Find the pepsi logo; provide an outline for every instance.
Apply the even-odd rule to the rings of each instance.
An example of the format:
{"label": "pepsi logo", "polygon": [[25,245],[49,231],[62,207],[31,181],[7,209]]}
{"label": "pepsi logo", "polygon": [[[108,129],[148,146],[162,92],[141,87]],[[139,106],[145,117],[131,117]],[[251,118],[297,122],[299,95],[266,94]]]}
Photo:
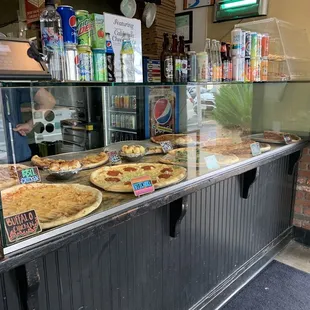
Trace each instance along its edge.
{"label": "pepsi logo", "polygon": [[75,28],[76,26],[76,16],[72,15],[69,19],[69,25],[71,28]]}
{"label": "pepsi logo", "polygon": [[112,46],[112,45],[111,41],[107,41],[106,43],[106,47],[108,47],[108,48]]}
{"label": "pepsi logo", "polygon": [[162,99],[157,100],[154,107],[154,117],[157,123],[161,125],[165,125],[166,124],[171,120],[172,114],[172,107],[170,102],[165,98],[160,98]]}

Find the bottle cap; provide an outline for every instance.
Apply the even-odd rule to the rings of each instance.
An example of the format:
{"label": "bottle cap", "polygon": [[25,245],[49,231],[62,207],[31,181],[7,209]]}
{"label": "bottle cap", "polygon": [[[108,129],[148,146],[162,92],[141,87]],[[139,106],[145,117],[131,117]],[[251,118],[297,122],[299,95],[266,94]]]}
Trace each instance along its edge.
{"label": "bottle cap", "polygon": [[55,0],[45,0],[45,6],[51,5],[55,6]]}

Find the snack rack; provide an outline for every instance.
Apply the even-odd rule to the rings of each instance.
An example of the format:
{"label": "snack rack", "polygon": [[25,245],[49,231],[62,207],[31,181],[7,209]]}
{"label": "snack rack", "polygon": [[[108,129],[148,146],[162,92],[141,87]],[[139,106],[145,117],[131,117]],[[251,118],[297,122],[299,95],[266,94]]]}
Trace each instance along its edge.
{"label": "snack rack", "polygon": [[263,33],[268,33],[270,37],[270,44],[268,60],[269,60],[268,81],[274,81],[299,80],[308,80],[310,77],[310,56],[309,52],[310,48],[310,44],[306,29],[299,28],[292,24],[275,18],[269,18],[271,19],[266,19],[235,25],[235,28],[241,28],[242,30]]}

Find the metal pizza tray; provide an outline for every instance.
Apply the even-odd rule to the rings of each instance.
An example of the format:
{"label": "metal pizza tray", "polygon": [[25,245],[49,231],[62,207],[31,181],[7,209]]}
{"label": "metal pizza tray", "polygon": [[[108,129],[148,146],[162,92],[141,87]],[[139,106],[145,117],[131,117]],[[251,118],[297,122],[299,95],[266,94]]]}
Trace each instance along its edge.
{"label": "metal pizza tray", "polygon": [[[273,144],[286,145],[285,141],[277,141],[264,138],[264,133],[258,133],[260,134],[255,134],[248,136],[250,139],[255,141],[264,143]],[[301,140],[292,140],[292,143],[300,141]],[[293,136],[295,136],[294,134]]]}
{"label": "metal pizza tray", "polygon": [[[117,142],[105,147],[104,150],[106,152],[118,151],[117,152],[121,151],[123,145],[140,145],[147,149],[147,148],[154,147],[158,147],[159,145],[155,143],[145,140],[140,140],[142,141],[136,140],[131,140],[127,141]],[[146,154],[147,156],[147,151]]]}

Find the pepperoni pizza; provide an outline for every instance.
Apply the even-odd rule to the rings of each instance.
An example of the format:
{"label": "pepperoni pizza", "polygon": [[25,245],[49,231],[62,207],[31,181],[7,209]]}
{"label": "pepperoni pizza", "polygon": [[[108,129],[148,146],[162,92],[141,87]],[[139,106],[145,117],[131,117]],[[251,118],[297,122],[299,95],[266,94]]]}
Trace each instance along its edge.
{"label": "pepperoni pizza", "polygon": [[90,177],[90,181],[95,185],[107,191],[118,192],[133,192],[131,181],[132,179],[143,176],[148,176],[150,177],[155,188],[156,189],[175,184],[183,180],[186,176],[186,169],[182,167],[153,163],[155,164],[145,163],[141,163],[137,164],[126,164],[110,167],[103,167],[93,172]]}

